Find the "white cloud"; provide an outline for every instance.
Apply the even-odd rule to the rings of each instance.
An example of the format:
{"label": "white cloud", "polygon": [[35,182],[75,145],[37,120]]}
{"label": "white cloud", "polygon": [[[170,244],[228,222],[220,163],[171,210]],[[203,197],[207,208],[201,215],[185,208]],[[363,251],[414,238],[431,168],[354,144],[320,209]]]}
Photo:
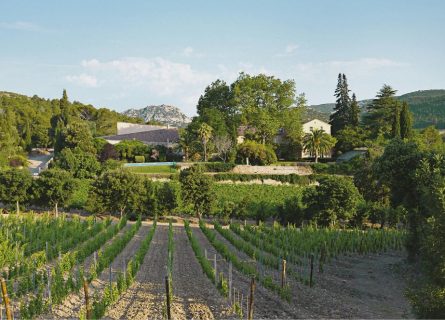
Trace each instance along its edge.
{"label": "white cloud", "polygon": [[45,29],[33,23],[24,21],[16,21],[14,22],[0,22],[0,28],[5,29],[15,30],[26,31],[33,31],[35,32],[40,31],[44,31]]}
{"label": "white cloud", "polygon": [[182,55],[186,57],[190,57],[199,58],[204,57],[204,54],[197,52],[196,51],[193,47],[189,46],[183,49],[182,54]]}
{"label": "white cloud", "polygon": [[299,47],[297,44],[291,44],[293,43],[289,44],[284,48],[284,52],[277,53],[275,56],[278,57],[287,57],[295,55],[296,52]]}
{"label": "white cloud", "polygon": [[76,75],[70,75],[65,77],[67,81],[68,81],[75,84],[86,87],[97,87],[98,85],[98,81],[96,77],[86,74],[82,73],[84,74]]}

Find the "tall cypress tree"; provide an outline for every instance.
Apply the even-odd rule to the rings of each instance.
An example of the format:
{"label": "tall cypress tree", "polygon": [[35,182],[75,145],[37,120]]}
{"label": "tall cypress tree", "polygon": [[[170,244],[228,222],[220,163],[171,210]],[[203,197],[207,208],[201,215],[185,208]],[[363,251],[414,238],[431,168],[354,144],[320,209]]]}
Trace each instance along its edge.
{"label": "tall cypress tree", "polygon": [[400,115],[401,116],[400,112],[400,108],[398,102],[395,106],[394,111],[392,127],[391,133],[393,138],[400,138],[401,136]]}
{"label": "tall cypress tree", "polygon": [[402,108],[400,114],[400,135],[402,139],[407,139],[412,137],[412,116],[407,103],[403,101],[402,106]]}
{"label": "tall cypress tree", "polygon": [[358,127],[359,123],[360,113],[360,108],[357,101],[355,93],[353,93],[352,98],[350,109],[350,119],[349,124],[355,127]]}
{"label": "tall cypress tree", "polygon": [[347,81],[345,74],[338,74],[338,81],[334,96],[336,97],[336,103],[334,109],[334,113],[330,117],[331,131],[333,135],[334,135],[345,127],[350,123],[351,105],[351,101],[349,95],[349,91]]}

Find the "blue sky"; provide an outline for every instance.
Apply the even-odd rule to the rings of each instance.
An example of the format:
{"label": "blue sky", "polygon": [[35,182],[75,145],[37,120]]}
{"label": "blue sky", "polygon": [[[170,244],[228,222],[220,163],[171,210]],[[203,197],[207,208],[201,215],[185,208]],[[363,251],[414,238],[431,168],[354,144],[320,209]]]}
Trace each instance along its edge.
{"label": "blue sky", "polygon": [[264,73],[284,79],[295,79],[298,93],[305,92],[310,103],[332,102],[338,72],[347,73],[350,88],[360,99],[371,98],[385,82],[392,85],[400,94],[421,89],[445,89],[445,1],[353,0],[264,1],[260,0],[189,1],[55,1],[16,1],[0,1],[0,90],[52,98],[61,97],[62,89],[66,87],[70,99],[123,111],[128,108],[163,103],[176,105],[189,115],[194,115],[197,100],[208,84],[220,77],[231,84],[241,70],[253,74]]}

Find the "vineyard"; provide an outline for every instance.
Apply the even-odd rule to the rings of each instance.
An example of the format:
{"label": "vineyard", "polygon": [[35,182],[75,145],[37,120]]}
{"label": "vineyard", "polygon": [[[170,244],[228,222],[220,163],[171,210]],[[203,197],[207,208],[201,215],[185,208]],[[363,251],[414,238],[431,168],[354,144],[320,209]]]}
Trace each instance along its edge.
{"label": "vineyard", "polygon": [[299,229],[292,226],[234,223],[225,226],[217,222],[191,221],[179,219],[167,223],[108,219],[83,218],[73,215],[55,218],[50,215],[28,213],[0,217],[0,263],[2,282],[1,319],[45,319],[49,318],[114,319],[145,319],[149,318],[182,319],[309,318],[342,318],[346,317],[369,318],[410,317],[409,306],[403,296],[404,285],[395,269],[404,259],[403,244],[406,234],[396,230],[339,230],[308,228]]}

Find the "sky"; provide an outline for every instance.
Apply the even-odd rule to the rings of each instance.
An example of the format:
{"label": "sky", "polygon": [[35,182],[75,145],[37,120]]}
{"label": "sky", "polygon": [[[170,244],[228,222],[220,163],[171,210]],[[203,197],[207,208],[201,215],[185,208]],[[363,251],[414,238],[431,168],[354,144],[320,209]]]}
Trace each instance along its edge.
{"label": "sky", "polygon": [[191,0],[163,1],[133,0],[124,1],[104,0],[78,0],[74,1],[46,0],[10,1],[0,0],[0,90],[51,98],[60,98],[65,87],[70,99],[120,111],[163,103],[177,106],[188,115],[195,115],[197,102],[205,87],[218,78],[232,84],[241,71],[254,75],[261,72],[281,79],[295,79],[297,94],[305,93],[309,104],[332,103],[338,73],[346,73],[351,91],[356,93],[358,99],[372,98],[385,82],[397,89],[399,94],[426,89],[445,89],[445,0],[269,0]]}

